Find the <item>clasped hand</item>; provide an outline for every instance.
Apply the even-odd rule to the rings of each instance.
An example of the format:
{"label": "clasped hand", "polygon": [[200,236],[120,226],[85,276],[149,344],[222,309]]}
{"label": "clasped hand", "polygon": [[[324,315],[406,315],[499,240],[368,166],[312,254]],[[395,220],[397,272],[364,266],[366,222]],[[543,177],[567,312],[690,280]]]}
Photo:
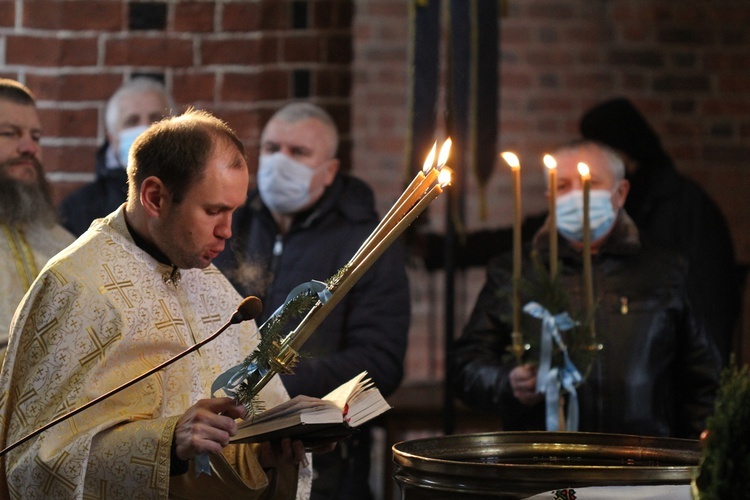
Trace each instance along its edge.
{"label": "clasped hand", "polygon": [[517,366],[513,368],[509,375],[509,380],[513,395],[521,403],[528,406],[540,403],[544,399],[544,395],[536,391],[537,373],[538,368],[535,364],[526,364]]}

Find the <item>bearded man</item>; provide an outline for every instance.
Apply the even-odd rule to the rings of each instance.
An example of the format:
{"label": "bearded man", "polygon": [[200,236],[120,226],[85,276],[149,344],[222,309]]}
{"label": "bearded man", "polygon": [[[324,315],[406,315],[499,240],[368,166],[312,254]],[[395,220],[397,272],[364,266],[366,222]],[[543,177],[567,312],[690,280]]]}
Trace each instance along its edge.
{"label": "bearded man", "polygon": [[41,163],[42,155],[40,145],[42,130],[33,95],[24,85],[9,79],[0,79],[0,256],[2,263],[0,270],[0,359],[2,359],[7,343],[10,323],[17,306],[47,260],[73,241],[74,237],[59,225]]}

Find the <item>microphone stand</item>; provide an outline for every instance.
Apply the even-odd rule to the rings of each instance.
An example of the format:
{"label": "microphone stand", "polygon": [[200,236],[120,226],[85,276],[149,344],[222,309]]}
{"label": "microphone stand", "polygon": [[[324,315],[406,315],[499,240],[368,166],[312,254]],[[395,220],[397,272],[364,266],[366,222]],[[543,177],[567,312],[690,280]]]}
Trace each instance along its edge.
{"label": "microphone stand", "polygon": [[258,306],[259,298],[250,296],[244,299],[230,319],[216,332],[173,357],[123,384],[109,391],[79,407],[53,420],[0,451],[0,457],[36,436],[56,425],[68,419],[129,387],[195,351],[216,338],[230,326],[253,318],[259,314]]}

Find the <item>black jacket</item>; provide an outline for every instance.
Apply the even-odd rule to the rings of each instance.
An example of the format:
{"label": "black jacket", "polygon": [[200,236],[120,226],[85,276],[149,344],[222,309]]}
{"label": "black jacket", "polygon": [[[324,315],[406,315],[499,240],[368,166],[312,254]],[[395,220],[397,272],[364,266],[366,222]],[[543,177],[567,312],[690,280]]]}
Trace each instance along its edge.
{"label": "black jacket", "polygon": [[111,169],[106,167],[106,153],[109,146],[106,142],[98,150],[96,155],[95,180],[70,194],[61,203],[59,209],[61,224],[73,234],[79,236],[88,229],[92,221],[110,214],[127,200],[127,175],[125,169],[119,168]]}
{"label": "black jacket", "polygon": [[[578,369],[583,373],[590,369],[587,379],[578,389],[580,405],[580,431],[697,438],[703,429],[706,417],[711,413],[719,376],[720,362],[716,348],[692,313],[686,294],[684,263],[673,254],[641,246],[635,226],[623,211],[610,237],[592,261],[595,302],[596,342],[604,346],[590,366],[578,355]],[[452,357],[456,393],[469,405],[501,415],[504,430],[544,430],[544,403],[534,406],[523,406],[512,396],[508,376],[515,364],[507,355],[506,347],[510,344],[510,307],[512,256],[504,255],[490,264],[485,284],[462,336],[455,344]],[[561,280],[569,298],[568,312],[580,319],[582,309],[581,256],[560,237]],[[537,345],[541,327],[539,321],[523,314],[524,341]],[[538,234],[535,244],[543,262],[547,262],[547,232]],[[524,263],[524,277],[530,281],[535,274],[528,258]],[[539,359],[535,350],[528,354],[528,360]],[[522,305],[533,299],[524,293]]]}
{"label": "black jacket", "polygon": [[[275,222],[257,192],[251,193],[248,203],[235,213],[230,246],[214,262],[229,278],[243,295],[257,295],[263,302],[263,312],[257,323],[262,324],[285,300],[289,292],[296,286],[314,279],[325,282],[348,262],[379,221],[374,205],[373,193],[367,185],[354,177],[339,174],[322,198],[311,210],[298,214],[288,232],[282,237]],[[405,256],[400,244],[395,244],[383,255],[333,310],[319,328],[302,347],[303,356],[292,375],[282,375],[283,383],[292,397],[298,394],[320,397],[365,369],[384,395],[392,393],[401,382],[410,316],[409,288],[405,270]]]}

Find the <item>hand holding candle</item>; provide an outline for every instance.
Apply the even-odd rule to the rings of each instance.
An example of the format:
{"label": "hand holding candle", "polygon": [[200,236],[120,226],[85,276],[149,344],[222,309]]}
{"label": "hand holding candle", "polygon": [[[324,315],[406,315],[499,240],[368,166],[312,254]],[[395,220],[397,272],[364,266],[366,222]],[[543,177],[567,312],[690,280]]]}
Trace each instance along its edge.
{"label": "hand holding candle", "polygon": [[520,325],[521,315],[520,292],[521,268],[522,264],[521,205],[520,163],[516,155],[511,152],[503,152],[501,156],[511,169],[513,180],[514,206],[513,233],[513,315],[512,352],[516,358],[517,362],[521,363],[524,350]]}

